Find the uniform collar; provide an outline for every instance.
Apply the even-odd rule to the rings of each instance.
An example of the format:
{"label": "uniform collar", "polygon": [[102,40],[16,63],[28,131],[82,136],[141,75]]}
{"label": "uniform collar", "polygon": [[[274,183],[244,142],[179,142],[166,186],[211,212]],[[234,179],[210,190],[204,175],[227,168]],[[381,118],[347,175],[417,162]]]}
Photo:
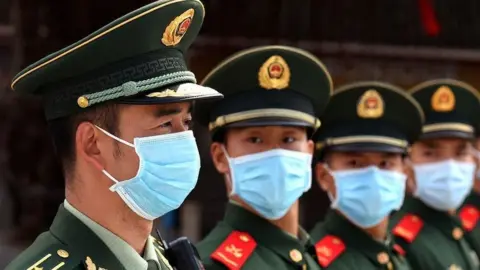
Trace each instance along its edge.
{"label": "uniform collar", "polygon": [[80,262],[86,262],[88,257],[90,262],[94,263],[97,267],[101,267],[107,269],[125,269],[118,259],[113,253],[98,236],[81,221],[66,209],[63,204],[60,207],[50,228],[50,232],[63,243],[66,245],[71,257],[70,260],[78,260]]}
{"label": "uniform collar", "polygon": [[287,261],[300,267],[306,263],[305,256],[305,245],[309,238],[308,234],[303,230],[299,233],[303,239],[301,240],[295,238],[269,222],[269,221],[251,212],[236,204],[229,203],[227,206],[224,222],[226,223],[235,230],[241,231],[247,233],[254,238],[258,245],[265,247],[273,251]]}
{"label": "uniform collar", "polygon": [[388,263],[391,259],[390,257],[393,253],[393,236],[388,235],[386,240],[384,242],[380,242],[374,239],[362,229],[353,224],[335,210],[330,210],[324,222],[324,227],[327,233],[335,235],[342,240],[347,248],[351,247],[362,253],[378,266],[382,266]]}
{"label": "uniform collar", "polygon": [[414,214],[420,217],[420,219],[432,226],[436,227],[438,229],[449,238],[455,240],[460,240],[463,236],[464,232],[462,228],[461,222],[457,216],[453,216],[446,212],[436,210],[426,205],[420,200],[411,196],[406,196],[403,208],[403,212]]}

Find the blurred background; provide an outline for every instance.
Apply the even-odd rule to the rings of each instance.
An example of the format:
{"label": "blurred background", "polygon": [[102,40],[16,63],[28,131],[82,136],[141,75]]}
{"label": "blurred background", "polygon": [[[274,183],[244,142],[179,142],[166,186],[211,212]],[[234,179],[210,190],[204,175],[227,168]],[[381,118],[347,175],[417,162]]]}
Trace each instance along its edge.
{"label": "blurred background", "polygon": [[[203,0],[207,12],[202,32],[189,51],[188,62],[199,81],[222,59],[239,50],[257,45],[282,44],[295,46],[308,50],[316,55],[324,62],[331,73],[336,86],[359,80],[382,80],[407,88],[425,80],[446,77],[463,80],[475,86],[480,87],[480,3],[476,0],[368,0],[245,0],[239,1]],[[38,100],[17,96],[8,88],[12,76],[22,68],[48,54],[74,42],[122,15],[150,2],[146,0],[100,1],[96,0],[0,0],[0,270],[24,247],[32,242],[38,233],[47,230],[63,198],[63,179],[49,139],[43,114]],[[189,236],[194,242],[200,240],[222,218],[226,197],[223,180],[213,169],[208,152],[208,135],[205,130],[196,129],[203,159],[201,176],[198,185],[181,209],[162,218],[157,224],[166,239],[171,239],[181,235]],[[302,198],[302,224],[308,229],[322,217],[329,204],[328,200],[314,184],[312,190]]]}

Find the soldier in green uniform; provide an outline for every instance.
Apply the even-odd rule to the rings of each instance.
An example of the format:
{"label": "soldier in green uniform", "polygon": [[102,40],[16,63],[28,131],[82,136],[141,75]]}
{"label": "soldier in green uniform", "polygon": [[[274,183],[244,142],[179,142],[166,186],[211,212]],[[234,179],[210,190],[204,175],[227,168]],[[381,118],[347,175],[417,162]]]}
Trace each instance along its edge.
{"label": "soldier in green uniform", "polygon": [[[473,189],[466,199],[463,205],[458,212],[460,218],[465,232],[465,237],[471,245],[479,258],[480,256],[480,169],[478,166],[477,169]],[[480,138],[477,133],[475,145],[475,152],[477,156],[477,162],[480,161]]]}
{"label": "soldier in green uniform", "polygon": [[195,76],[187,69],[184,54],[199,32],[204,17],[204,7],[199,0],[166,0],[152,3],[118,19],[76,43],[42,59],[18,73],[11,86],[17,93],[41,96],[44,102],[44,108],[58,155],[61,159],[66,183],[66,199],[59,209],[49,231],[43,233],[6,268],[11,269],[172,269],[159,241],[150,236],[153,225],[153,220],[178,207],[196,184],[200,167],[200,159],[194,136],[189,126],[192,101],[223,97],[215,90],[195,84]]}
{"label": "soldier in green uniform", "polygon": [[224,218],[197,246],[201,257],[207,270],[221,269],[319,269],[312,257],[307,254],[306,247],[309,243],[309,236],[299,227],[299,197],[311,187],[311,163],[314,147],[311,135],[321,125],[315,114],[321,114],[329,99],[332,89],[332,82],[329,74],[321,62],[311,54],[299,49],[283,46],[266,46],[246,50],[232,56],[217,66],[205,79],[203,84],[216,89],[224,95],[225,99],[208,106],[200,105],[193,116],[204,125],[208,125],[213,142],[211,146],[211,157],[216,168],[224,177],[229,200]]}
{"label": "soldier in green uniform", "polygon": [[323,125],[317,135],[317,153],[316,178],[320,186],[331,198],[331,209],[323,222],[319,222],[310,233],[315,244],[314,255],[319,264],[326,269],[411,269],[404,257],[403,250],[395,244],[395,240],[388,230],[389,215],[400,208],[403,202],[406,188],[405,159],[408,147],[420,135],[423,122],[423,113],[417,102],[398,87],[380,82],[359,82],[339,88],[335,91],[322,118]]}
{"label": "soldier in green uniform", "polygon": [[413,268],[425,270],[452,269],[474,270],[479,269],[478,258],[465,237],[462,225],[456,213],[472,189],[476,165],[474,157],[473,141],[479,119],[480,109],[480,96],[477,90],[465,83],[449,79],[426,81],[409,91],[422,107],[426,118],[420,139],[413,144],[410,152],[413,174],[409,181],[409,193],[402,208],[392,219],[392,228],[397,240],[406,252],[406,256]]}

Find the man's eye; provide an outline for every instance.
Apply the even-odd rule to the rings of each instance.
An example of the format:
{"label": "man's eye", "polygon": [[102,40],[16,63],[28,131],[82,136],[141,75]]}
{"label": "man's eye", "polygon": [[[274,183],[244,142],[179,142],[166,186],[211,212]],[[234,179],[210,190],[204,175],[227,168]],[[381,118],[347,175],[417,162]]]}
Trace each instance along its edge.
{"label": "man's eye", "polygon": [[192,129],[194,125],[194,122],[190,119],[188,119],[184,121],[185,128],[186,126],[188,129]]}
{"label": "man's eye", "polygon": [[251,137],[247,139],[249,140],[248,141],[252,143],[260,143],[263,141],[258,137]]}
{"label": "man's eye", "polygon": [[349,162],[348,160],[348,165],[352,167],[355,167],[359,165],[359,162],[356,160],[350,160]]}
{"label": "man's eye", "polygon": [[296,141],[297,140],[293,137],[287,137],[285,138],[284,139],[284,143],[291,143]]}
{"label": "man's eye", "polygon": [[162,124],[159,126],[163,128],[171,127],[172,126],[171,122],[167,122]]}

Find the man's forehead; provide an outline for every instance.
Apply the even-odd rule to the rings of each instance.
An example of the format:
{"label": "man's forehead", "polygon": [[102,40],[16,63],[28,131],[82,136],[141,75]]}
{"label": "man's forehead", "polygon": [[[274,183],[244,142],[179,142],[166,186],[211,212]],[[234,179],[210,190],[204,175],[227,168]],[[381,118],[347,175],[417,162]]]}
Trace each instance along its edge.
{"label": "man's forehead", "polygon": [[384,152],[374,151],[364,151],[360,152],[332,152],[332,157],[343,158],[350,158],[354,157],[363,158],[383,158],[388,157],[401,156],[401,154],[397,153]]}
{"label": "man's forehead", "polygon": [[434,139],[422,140],[418,142],[418,145],[422,146],[439,148],[456,147],[463,147],[471,144],[472,141],[468,139],[460,138],[436,138]]}

